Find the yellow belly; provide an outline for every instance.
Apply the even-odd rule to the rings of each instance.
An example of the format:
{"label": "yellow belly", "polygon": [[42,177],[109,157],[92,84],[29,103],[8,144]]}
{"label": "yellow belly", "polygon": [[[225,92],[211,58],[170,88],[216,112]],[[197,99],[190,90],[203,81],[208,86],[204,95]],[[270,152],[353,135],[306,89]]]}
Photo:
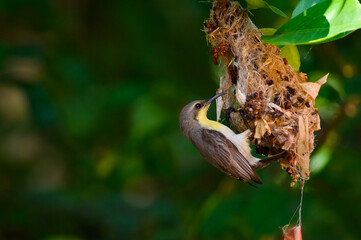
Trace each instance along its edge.
{"label": "yellow belly", "polygon": [[207,117],[207,112],[208,108],[204,108],[203,110],[202,108],[198,114],[197,119],[200,125],[205,128],[219,131],[220,132],[228,134],[235,135],[233,131],[231,129],[224,125],[216,121],[210,120]]}
{"label": "yellow belly", "polygon": [[207,117],[207,113],[208,107],[204,107],[206,108],[201,109],[198,114],[197,119],[201,126],[206,128],[216,130],[223,126],[225,126],[216,121],[210,120]]}

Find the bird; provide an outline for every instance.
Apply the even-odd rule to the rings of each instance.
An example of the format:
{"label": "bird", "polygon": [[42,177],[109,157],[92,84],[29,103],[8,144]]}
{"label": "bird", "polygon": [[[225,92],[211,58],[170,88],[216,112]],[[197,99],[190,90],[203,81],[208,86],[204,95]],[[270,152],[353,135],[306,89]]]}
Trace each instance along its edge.
{"label": "bird", "polygon": [[200,153],[208,162],[221,171],[234,178],[243,182],[253,185],[251,182],[252,181],[258,184],[264,184],[255,171],[256,170],[267,166],[272,162],[282,157],[284,152],[262,159],[255,157],[251,154],[251,148],[249,144],[249,137],[252,133],[249,128],[241,133],[237,134],[227,126],[207,118],[207,112],[212,102],[227,93],[219,93],[207,100],[201,100],[193,101],[185,106],[180,112],[179,123],[181,129],[183,133],[193,144]]}

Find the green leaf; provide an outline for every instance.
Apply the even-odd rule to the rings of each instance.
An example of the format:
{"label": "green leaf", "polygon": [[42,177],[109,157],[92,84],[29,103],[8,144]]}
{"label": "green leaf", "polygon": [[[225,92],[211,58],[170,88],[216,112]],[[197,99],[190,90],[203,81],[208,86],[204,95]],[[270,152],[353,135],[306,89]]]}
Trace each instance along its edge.
{"label": "green leaf", "polygon": [[289,17],[278,8],[272,5],[270,5],[266,2],[262,0],[246,0],[247,4],[247,8],[248,10],[264,8],[268,8],[275,13],[283,17],[287,18]]}
{"label": "green leaf", "polygon": [[286,58],[288,63],[294,70],[299,71],[300,65],[301,65],[300,61],[300,57],[299,52],[296,45],[287,45],[281,48],[281,57]]}
{"label": "green leaf", "polygon": [[288,16],[278,8],[272,5],[267,4],[268,8],[272,10],[272,11],[280,16],[287,18],[288,18]]}
{"label": "green leaf", "polygon": [[334,36],[329,38],[325,38],[317,40],[315,43],[319,44],[333,41],[344,37],[348,35],[353,32],[355,31],[346,31],[348,32],[343,32]]}
{"label": "green leaf", "polygon": [[277,30],[278,29],[270,28],[262,28],[260,29],[259,29],[264,36],[272,36]]}
{"label": "green leaf", "polygon": [[293,18],[306,10],[315,5],[322,2],[327,1],[325,0],[301,0],[296,7],[293,12],[291,18]]}
{"label": "green leaf", "polygon": [[[269,43],[281,45],[293,45],[322,43],[338,39],[361,27],[361,4],[356,0],[326,0],[317,3],[311,7],[313,3],[307,2],[294,11],[293,18],[285,24],[272,36],[266,36],[262,37],[262,40]],[[307,9],[301,13],[296,15],[299,11],[305,9]]]}

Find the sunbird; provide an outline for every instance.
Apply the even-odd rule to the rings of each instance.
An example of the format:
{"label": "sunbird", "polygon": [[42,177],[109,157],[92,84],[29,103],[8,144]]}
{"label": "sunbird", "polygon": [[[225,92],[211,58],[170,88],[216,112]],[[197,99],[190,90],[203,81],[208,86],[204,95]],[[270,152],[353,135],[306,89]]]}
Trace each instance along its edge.
{"label": "sunbird", "polygon": [[259,184],[263,184],[262,180],[260,179],[255,170],[268,166],[271,162],[282,157],[285,152],[280,153],[264,159],[260,159],[252,156],[248,138],[251,134],[250,129],[238,134],[234,133],[229,127],[218,122],[207,119],[207,112],[211,103],[216,99],[227,93],[219,93],[207,100],[200,100],[194,101],[186,105],[182,110],[180,114],[179,121],[180,127],[185,136],[189,139],[204,158],[215,167],[232,177],[241,181],[251,184],[251,180]]}

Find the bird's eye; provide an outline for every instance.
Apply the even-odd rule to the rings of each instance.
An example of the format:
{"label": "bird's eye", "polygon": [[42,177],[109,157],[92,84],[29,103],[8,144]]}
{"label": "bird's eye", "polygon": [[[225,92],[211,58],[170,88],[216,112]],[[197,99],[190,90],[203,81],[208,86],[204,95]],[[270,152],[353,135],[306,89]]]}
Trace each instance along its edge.
{"label": "bird's eye", "polygon": [[197,103],[195,106],[196,109],[199,109],[203,106],[199,103]]}

